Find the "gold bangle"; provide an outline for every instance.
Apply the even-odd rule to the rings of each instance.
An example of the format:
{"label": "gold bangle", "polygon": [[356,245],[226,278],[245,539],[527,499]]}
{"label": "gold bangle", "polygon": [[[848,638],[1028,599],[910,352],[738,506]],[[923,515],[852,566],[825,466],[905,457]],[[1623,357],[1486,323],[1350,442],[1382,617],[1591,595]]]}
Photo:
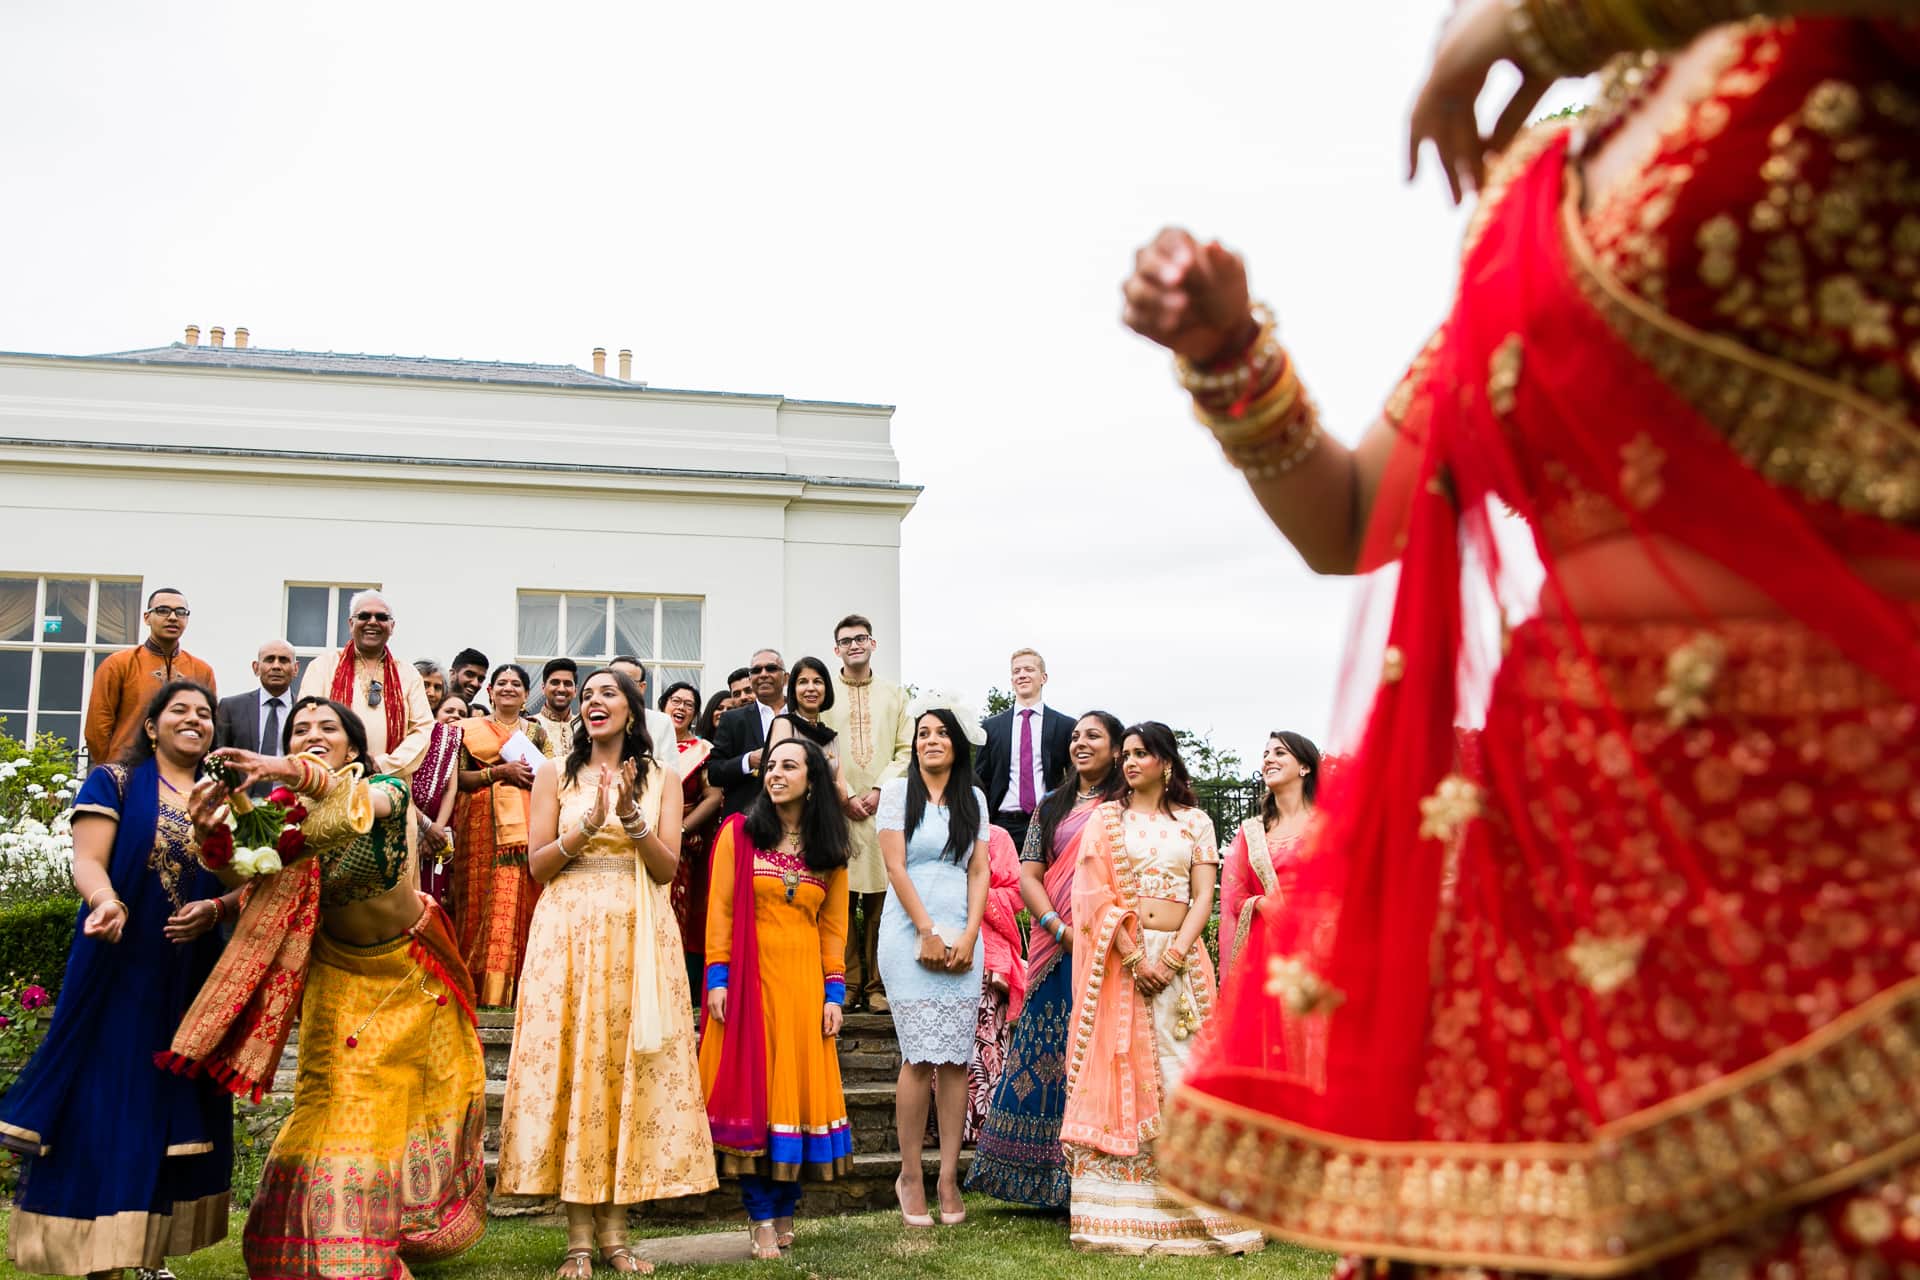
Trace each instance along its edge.
{"label": "gold bangle", "polygon": [[1141,946],[1129,954],[1121,957],[1122,966],[1130,971],[1137,969],[1145,956],[1145,947]]}
{"label": "gold bangle", "polygon": [[1162,958],[1162,963],[1176,974],[1185,974],[1190,968],[1190,963],[1182,955],[1170,949]]}
{"label": "gold bangle", "polygon": [[1278,343],[1275,319],[1270,309],[1264,303],[1253,303],[1249,313],[1259,329],[1252,344],[1239,354],[1230,370],[1214,373],[1203,371],[1184,356],[1175,356],[1176,376],[1186,390],[1195,395],[1237,394],[1254,380],[1262,363],[1269,363],[1282,353]]}
{"label": "gold bangle", "polygon": [[1302,388],[1295,368],[1290,360],[1274,384],[1237,416],[1212,413],[1196,403],[1194,410],[1196,418],[1207,427],[1222,445],[1232,445],[1250,442],[1290,414],[1301,397]]}
{"label": "gold bangle", "polygon": [[1319,447],[1324,434],[1312,401],[1303,398],[1296,415],[1261,438],[1243,445],[1222,446],[1228,461],[1253,481],[1273,480],[1295,469]]}
{"label": "gold bangle", "polygon": [[[103,894],[114,895],[111,900],[115,902],[120,902],[112,886],[108,885],[100,889],[96,890],[86,898],[87,905],[90,911],[95,909],[93,898]],[[124,909],[124,903],[121,904]]]}

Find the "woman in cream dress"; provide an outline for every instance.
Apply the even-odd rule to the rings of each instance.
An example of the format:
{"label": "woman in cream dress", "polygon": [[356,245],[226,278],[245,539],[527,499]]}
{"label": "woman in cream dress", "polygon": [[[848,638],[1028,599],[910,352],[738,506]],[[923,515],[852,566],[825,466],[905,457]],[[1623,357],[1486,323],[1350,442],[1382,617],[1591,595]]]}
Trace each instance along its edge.
{"label": "woman in cream dress", "polygon": [[651,1272],[626,1246],[626,1207],[636,1202],[701,1193],[715,1188],[714,1161],[699,1082],[691,1002],[668,892],[678,861],[682,800],[678,777],[658,763],[646,736],[639,689],[623,674],[602,670],[589,678],[582,694],[581,719],[569,757],[541,767],[532,795],[530,870],[544,886],[532,922],[503,1111],[498,1189],[503,1194],[560,1196],[566,1207],[569,1237],[561,1278],[587,1280],[595,1244],[605,1265],[621,1275]]}

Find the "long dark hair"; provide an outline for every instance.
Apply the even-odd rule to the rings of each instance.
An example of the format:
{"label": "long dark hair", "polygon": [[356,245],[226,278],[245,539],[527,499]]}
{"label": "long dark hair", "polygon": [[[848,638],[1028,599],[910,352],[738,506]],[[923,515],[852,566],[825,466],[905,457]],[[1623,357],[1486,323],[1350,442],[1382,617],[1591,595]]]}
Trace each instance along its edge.
{"label": "long dark hair", "polygon": [[[626,702],[630,716],[621,745],[621,761],[637,760],[635,787],[643,791],[654,763],[654,749],[646,728],[645,700],[636,683],[622,672],[608,667],[590,673],[580,685],[578,703],[584,711],[586,683],[603,675],[613,680]],[[578,772],[591,756],[592,742],[582,714],[573,715],[571,747],[566,761],[565,778],[569,785],[577,784]]]}
{"label": "long dark hair", "polygon": [[[1279,740],[1290,755],[1309,770],[1302,779],[1304,804],[1310,809],[1314,807],[1319,780],[1321,753],[1315,744],[1303,735],[1292,731],[1276,730],[1269,733],[1269,740]],[[1278,819],[1278,806],[1270,789],[1263,793],[1260,805],[1260,814],[1263,824],[1269,825]]]}
{"label": "long dark hair", "polygon": [[1169,772],[1161,803],[1162,810],[1171,815],[1175,806],[1197,807],[1197,799],[1192,786],[1190,775],[1180,754],[1176,738],[1171,728],[1162,722],[1144,721],[1125,728],[1120,740],[1123,747],[1126,738],[1139,736],[1147,752],[1167,766]]}
{"label": "long dark hair", "polygon": [[730,690],[723,689],[710,697],[695,721],[695,734],[711,743],[717,731],[717,719],[721,704],[731,696]]}
{"label": "long dark hair", "polygon": [[812,722],[796,711],[787,710],[773,717],[768,726],[768,735],[771,739],[773,725],[783,722],[789,725],[794,735],[804,737],[823,748],[834,741],[837,736],[836,731],[822,723]]}
{"label": "long dark hair", "polygon": [[[1040,832],[1038,846],[1044,862],[1051,862],[1053,855],[1053,838],[1058,825],[1075,807],[1080,778],[1070,764],[1067,777],[1060,786],[1046,794],[1034,816]],[[1107,711],[1095,710],[1084,713],[1075,723],[1076,730],[1080,723],[1089,719],[1098,720],[1110,738],[1112,758],[1107,774],[1099,783],[1096,799],[1101,803],[1124,797],[1126,787],[1119,760],[1124,733],[1122,721]]]}
{"label": "long dark hair", "polygon": [[[156,742],[144,731],[148,721],[156,723],[160,715],[176,695],[188,691],[196,693],[205,699],[210,711],[217,711],[214,695],[203,685],[196,681],[181,679],[168,682],[150,699],[141,716],[141,729],[123,752],[116,763],[131,767],[143,764],[155,756]],[[202,757],[213,748],[210,737],[204,745]]]}
{"label": "long dark hair", "polygon": [[980,807],[975,793],[970,744],[953,712],[941,706],[922,713],[913,724],[914,743],[912,764],[907,773],[907,791],[903,839],[910,841],[924,815],[930,795],[921,771],[918,749],[918,725],[928,716],[934,717],[944,726],[951,742],[953,762],[943,799],[947,811],[948,833],[942,856],[958,864],[966,861],[980,835]]}
{"label": "long dark hair", "polygon": [[324,706],[330,708],[339,719],[350,747],[356,753],[349,763],[360,762],[364,774],[371,776],[375,768],[365,727],[354,709],[330,698],[316,695],[307,695],[297,699],[290,710],[284,723],[279,748],[283,755],[288,753],[295,721],[302,710],[312,706]]}
{"label": "long dark hair", "polygon": [[803,656],[797,659],[790,670],[786,696],[786,705],[797,712],[799,705],[797,698],[797,680],[802,671],[811,670],[818,674],[824,683],[824,697],[819,711],[823,713],[833,707],[835,697],[832,676],[825,664],[817,657]]}
{"label": "long dark hair", "polygon": [[[846,820],[837,800],[837,790],[832,766],[822,750],[806,738],[795,736],[767,749],[760,774],[764,778],[766,761],[774,751],[795,743],[803,750],[806,762],[807,790],[803,799],[800,829],[803,862],[812,871],[827,871],[847,865],[850,854],[850,837]],[[784,833],[778,810],[762,785],[748,809],[744,821],[746,837],[760,850],[776,849]]]}

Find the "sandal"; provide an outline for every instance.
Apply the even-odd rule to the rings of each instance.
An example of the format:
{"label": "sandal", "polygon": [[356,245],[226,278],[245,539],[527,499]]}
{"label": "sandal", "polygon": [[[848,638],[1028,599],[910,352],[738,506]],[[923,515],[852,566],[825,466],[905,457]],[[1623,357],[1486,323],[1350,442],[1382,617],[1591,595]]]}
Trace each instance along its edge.
{"label": "sandal", "polygon": [[568,1249],[562,1263],[555,1273],[557,1280],[591,1280],[593,1250],[585,1248]]}
{"label": "sandal", "polygon": [[[753,1261],[777,1261],[782,1257],[778,1242],[778,1237],[774,1224],[771,1220],[755,1221],[751,1226],[751,1249]],[[763,1231],[767,1242],[763,1244],[762,1239]]]}
{"label": "sandal", "polygon": [[601,1261],[617,1274],[628,1275],[651,1275],[654,1271],[653,1264],[634,1255],[629,1246],[624,1245],[601,1246],[600,1253]]}
{"label": "sandal", "polygon": [[796,1237],[793,1217],[786,1216],[773,1220],[778,1246],[783,1251],[789,1250],[793,1247]]}

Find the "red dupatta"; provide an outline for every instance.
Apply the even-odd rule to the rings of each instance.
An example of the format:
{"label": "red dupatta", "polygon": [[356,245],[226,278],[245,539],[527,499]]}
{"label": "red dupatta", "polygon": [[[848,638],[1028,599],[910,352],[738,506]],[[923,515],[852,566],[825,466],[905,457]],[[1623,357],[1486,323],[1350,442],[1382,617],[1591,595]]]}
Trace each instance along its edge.
{"label": "red dupatta", "polygon": [[768,1155],[769,1127],[767,1060],[755,910],[754,845],[745,832],[743,815],[729,817],[716,836],[714,856],[733,858],[732,937],[728,969],[726,1024],[708,1019],[704,1034],[722,1036],[720,1066],[707,1106],[714,1146],[727,1154],[751,1158]]}
{"label": "red dupatta", "polygon": [[997,826],[991,826],[988,844],[991,868],[990,885],[983,925],[986,974],[1000,978],[1007,984],[1009,999],[1007,1017],[1009,1021],[1017,1019],[1024,1005],[1028,988],[1028,963],[1022,952],[1022,942],[1017,916],[1022,904],[1020,894],[1020,863],[1010,833]]}
{"label": "red dupatta", "polygon": [[[1715,688],[1728,622],[1700,603],[1676,564],[1705,561],[1759,590],[1783,619],[1839,654],[1822,672],[1920,701],[1915,613],[1856,574],[1849,556],[1920,564],[1920,539],[1879,517],[1899,514],[1920,434],[1885,406],[1673,323],[1611,285],[1584,253],[1562,131],[1524,138],[1475,218],[1454,311],[1417,369],[1366,541],[1364,563],[1384,566],[1385,649],[1355,660],[1343,683],[1365,726],[1354,759],[1323,792],[1321,822],[1286,907],[1261,910],[1156,1148],[1164,1175],[1178,1191],[1321,1247],[1425,1261],[1608,1275],[1632,1270],[1868,1174],[1899,1156],[1909,1125],[1866,1123],[1864,1106],[1814,1072],[1826,1053],[1853,1063],[1854,1081],[1910,1078],[1879,1057],[1908,1038],[1912,985],[1835,987],[1833,1016],[1814,1033],[1703,1074],[1627,1082],[1655,1102],[1626,1106],[1608,1032],[1646,940],[1620,932],[1620,902],[1668,902],[1674,932],[1701,936],[1699,963],[1729,995],[1760,993],[1763,975],[1747,965],[1766,935],[1713,887],[1699,840],[1653,785],[1652,755],[1595,653],[1606,618],[1584,617],[1561,571],[1569,510],[1603,513],[1613,545],[1638,549],[1638,571],[1691,601],[1656,696],[1678,724],[1783,690]],[[1469,926],[1487,937],[1503,982],[1533,993],[1498,1035],[1539,1048],[1541,1066],[1588,1090],[1572,1119],[1581,1140],[1448,1142],[1447,1132],[1508,1128],[1497,1080],[1459,1101],[1423,1092],[1431,1045],[1460,1026],[1441,989],[1470,1000],[1475,975],[1442,966],[1439,938]],[[1600,726],[1589,771],[1635,801],[1614,811],[1579,793],[1539,795],[1575,723]],[[1492,829],[1542,888],[1530,905],[1558,949],[1527,949],[1490,871]],[[1284,1054],[1301,1019],[1325,1038],[1325,1085],[1305,1079]],[[1705,1003],[1675,1013],[1726,1016]]]}

